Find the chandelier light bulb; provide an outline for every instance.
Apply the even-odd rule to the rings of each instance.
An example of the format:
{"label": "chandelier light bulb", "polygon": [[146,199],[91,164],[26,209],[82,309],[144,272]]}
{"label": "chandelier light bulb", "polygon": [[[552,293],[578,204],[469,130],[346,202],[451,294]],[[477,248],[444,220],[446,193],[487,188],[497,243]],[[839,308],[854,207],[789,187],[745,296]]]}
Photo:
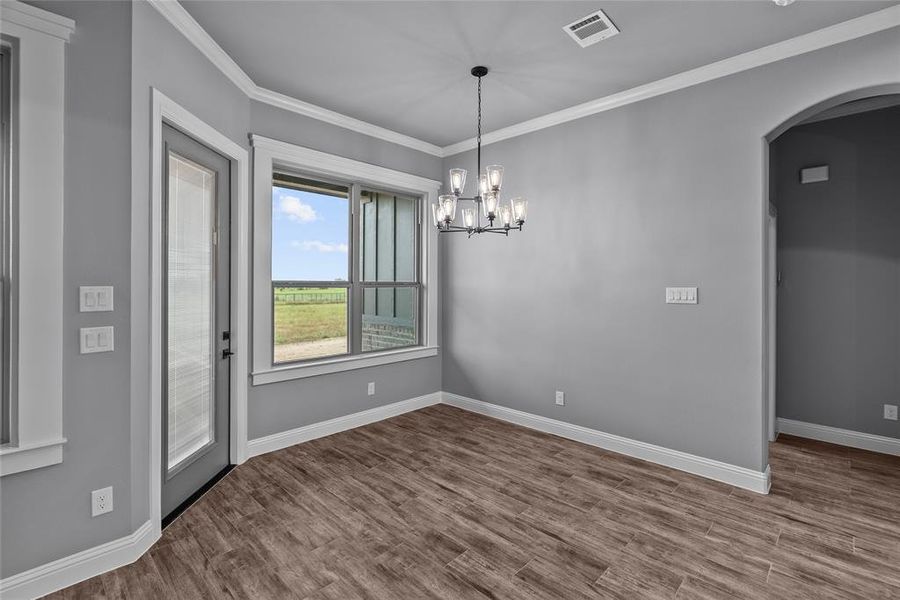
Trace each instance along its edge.
{"label": "chandelier light bulb", "polygon": [[505,227],[509,227],[512,222],[512,210],[508,204],[503,204],[499,209],[499,214],[500,224]]}
{"label": "chandelier light bulb", "polygon": [[498,195],[494,192],[490,191],[484,196],[482,202],[483,210],[485,217],[491,219],[495,218],[498,204]]}
{"label": "chandelier light bulb", "polygon": [[487,176],[484,172],[479,175],[479,196],[483,198],[486,196],[489,190]]}
{"label": "chandelier light bulb", "polygon": [[511,200],[513,216],[517,224],[521,225],[525,222],[527,215],[527,211],[528,203],[527,199],[520,197],[516,197]]}
{"label": "chandelier light bulb", "polygon": [[455,195],[451,194],[439,196],[439,202],[441,206],[442,219],[447,223],[449,223],[455,220],[457,205],[457,199]]}
{"label": "chandelier light bulb", "polygon": [[431,203],[431,210],[433,218],[433,224],[440,228],[442,219],[441,216],[441,210],[439,207],[438,203]]}
{"label": "chandelier light bulb", "polygon": [[491,165],[486,168],[486,172],[489,186],[491,191],[495,192],[495,193],[500,191],[502,185],[503,173],[504,170],[502,166],[498,165]]}
{"label": "chandelier light bulb", "polygon": [[464,224],[467,229],[473,229],[475,222],[475,213],[474,209],[470,208],[466,208],[462,210],[463,220]]}
{"label": "chandelier light bulb", "polygon": [[449,170],[450,182],[450,188],[452,193],[457,196],[462,195],[465,187],[467,172],[465,169],[458,168],[454,168]]}

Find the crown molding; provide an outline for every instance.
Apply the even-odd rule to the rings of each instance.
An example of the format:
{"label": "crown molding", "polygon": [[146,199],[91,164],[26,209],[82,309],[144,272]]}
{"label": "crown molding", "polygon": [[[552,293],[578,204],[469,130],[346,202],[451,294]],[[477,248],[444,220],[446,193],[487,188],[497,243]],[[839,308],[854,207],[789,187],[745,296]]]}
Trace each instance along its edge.
{"label": "crown molding", "polygon": [[[900,26],[900,4],[891,7],[770,45],[620,92],[483,134],[482,145],[487,145],[547,128],[720,78],[868,35],[891,28]],[[476,148],[476,138],[472,138],[443,147],[443,155],[447,157]]]}
{"label": "crown molding", "polygon": [[308,103],[284,94],[263,88],[257,86],[255,91],[250,97],[255,100],[321,121],[335,125],[373,137],[404,146],[439,157],[443,157],[443,152],[441,147],[422,140],[357,119],[345,115],[313,104]]}
{"label": "crown molding", "polygon": [[[900,26],[900,4],[891,7],[668,77],[486,133],[482,137],[482,145],[487,145],[544,129],[696,85],[892,28]],[[443,147],[258,86],[181,5],[177,0],[148,0],[165,18],[251,99],[369,136],[443,158],[476,148],[476,139],[471,138]],[[3,4],[21,5],[17,0],[4,0]]]}
{"label": "crown molding", "polygon": [[62,39],[67,42],[75,29],[75,21],[70,19],[16,0],[3,0],[0,4],[0,20],[5,21]]}
{"label": "crown molding", "polygon": [[257,86],[245,72],[186,10],[177,0],[148,0],[148,3],[152,6],[165,18],[233,83],[247,95],[251,96],[255,91]]}
{"label": "crown molding", "polygon": [[231,81],[251,99],[369,136],[439,157],[443,156],[442,149],[437,145],[330,110],[259,86],[248,75],[183,7],[177,0],[148,0],[149,3],[181,33]]}

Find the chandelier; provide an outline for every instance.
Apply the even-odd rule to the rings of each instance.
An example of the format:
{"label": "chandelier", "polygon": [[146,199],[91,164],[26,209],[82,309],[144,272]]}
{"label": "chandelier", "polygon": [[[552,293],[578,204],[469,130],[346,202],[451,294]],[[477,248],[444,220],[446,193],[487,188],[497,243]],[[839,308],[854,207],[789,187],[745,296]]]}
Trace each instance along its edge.
{"label": "chandelier", "polygon": [[[454,168],[449,170],[449,185],[451,193],[439,196],[437,203],[431,204],[434,223],[440,232],[466,232],[470,238],[473,234],[494,233],[508,235],[511,230],[522,230],[526,219],[528,202],[525,198],[515,197],[503,203],[500,199],[504,170],[501,165],[489,165],[482,172],[481,165],[482,106],[481,96],[483,78],[488,72],[487,66],[476,66],[471,69],[471,74],[477,78],[478,115],[477,120],[477,159],[478,189],[475,197],[463,197],[467,174],[466,169]],[[455,224],[459,203],[471,203],[471,206],[459,207],[462,218],[462,225]]]}

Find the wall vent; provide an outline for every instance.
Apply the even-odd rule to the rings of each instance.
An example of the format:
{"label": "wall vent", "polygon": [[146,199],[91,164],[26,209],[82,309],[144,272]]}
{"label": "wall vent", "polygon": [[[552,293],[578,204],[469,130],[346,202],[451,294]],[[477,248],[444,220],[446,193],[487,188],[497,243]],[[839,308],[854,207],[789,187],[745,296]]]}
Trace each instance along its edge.
{"label": "wall vent", "polygon": [[563,27],[564,31],[568,34],[582,47],[586,47],[600,41],[611,37],[619,33],[618,29],[609,18],[601,9],[591,14]]}

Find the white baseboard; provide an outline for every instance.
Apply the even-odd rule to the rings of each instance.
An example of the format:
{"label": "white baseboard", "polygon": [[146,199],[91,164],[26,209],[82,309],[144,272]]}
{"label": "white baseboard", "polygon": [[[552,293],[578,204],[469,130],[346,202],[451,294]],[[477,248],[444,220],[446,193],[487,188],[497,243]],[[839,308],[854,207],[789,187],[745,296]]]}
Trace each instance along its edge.
{"label": "white baseboard", "polygon": [[132,563],[143,555],[159,537],[159,527],[154,527],[152,522],[148,520],[132,534],[77,553],[0,580],[0,596],[5,600],[24,600],[40,597],[116,568]]}
{"label": "white baseboard", "polygon": [[900,456],[900,439],[887,437],[788,419],[778,418],[778,432],[805,438],[891,455]]}
{"label": "white baseboard", "polygon": [[297,444],[355,428],[439,403],[441,399],[441,391],[351,414],[325,421],[251,440],[247,444],[248,458],[285,448]]}
{"label": "white baseboard", "polygon": [[769,468],[761,472],[639,441],[485,402],[443,391],[442,402],[453,406],[530,428],[676,469],[763,494],[768,494],[771,479]]}

